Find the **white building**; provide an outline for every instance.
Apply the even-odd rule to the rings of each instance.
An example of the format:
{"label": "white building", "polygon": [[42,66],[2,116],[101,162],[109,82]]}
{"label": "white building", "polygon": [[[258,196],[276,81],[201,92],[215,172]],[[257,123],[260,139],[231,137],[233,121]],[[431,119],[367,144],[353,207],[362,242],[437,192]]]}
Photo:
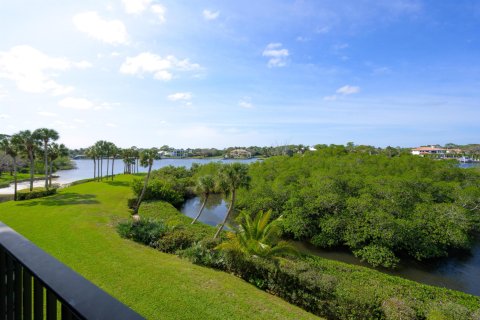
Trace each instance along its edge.
{"label": "white building", "polygon": [[441,148],[431,145],[433,146],[424,146],[412,149],[411,152],[412,155],[418,155],[422,156],[427,155],[436,155],[443,156],[447,153],[447,149],[443,148]]}

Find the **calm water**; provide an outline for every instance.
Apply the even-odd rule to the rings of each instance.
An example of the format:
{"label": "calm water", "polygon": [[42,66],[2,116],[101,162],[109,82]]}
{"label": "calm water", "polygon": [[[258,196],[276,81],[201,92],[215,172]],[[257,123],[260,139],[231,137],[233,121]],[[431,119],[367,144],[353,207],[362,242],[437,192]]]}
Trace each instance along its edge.
{"label": "calm water", "polygon": [[[400,267],[397,271],[393,271],[382,269],[376,269],[383,272],[426,284],[449,288],[480,296],[480,238],[478,238],[469,255],[440,260],[426,264],[422,264],[413,261]],[[301,250],[328,259],[335,260],[371,268],[368,264],[362,262],[345,249],[345,251],[333,250],[325,250],[317,248],[312,245],[301,242],[295,242],[296,246]],[[209,200],[199,220],[207,224],[214,226],[222,222],[227,211],[227,204],[220,196],[216,195]],[[201,204],[200,198],[193,198],[186,201],[180,212],[190,217],[194,218],[197,214]]]}
{"label": "calm water", "polygon": [[[228,208],[226,203],[221,195],[214,194],[209,196],[207,203],[199,219],[199,221],[212,226],[215,226],[223,221]],[[181,208],[181,212],[190,217],[193,218],[197,217],[198,212],[201,207],[203,199],[200,199],[200,197],[196,197],[187,200]]]}
{"label": "calm water", "polygon": [[[53,183],[65,184],[84,179],[93,178],[93,160],[73,160],[76,165],[76,169],[68,170],[61,170],[54,173],[58,178],[52,180]],[[187,168],[191,167],[193,163],[204,164],[211,162],[231,163],[240,161],[246,163],[257,161],[257,159],[253,158],[252,159],[240,160],[205,159],[164,159],[155,161],[152,168],[157,169],[171,165],[176,167],[183,166]],[[114,167],[114,173],[117,174],[123,173],[123,161],[116,159]],[[0,194],[13,194],[14,190],[13,184],[6,188],[0,188]],[[18,184],[18,189],[24,189],[29,187],[29,182],[23,182]],[[39,187],[44,186],[44,181],[34,181],[34,187]],[[106,176],[106,160],[104,160],[103,168],[104,172]],[[139,167],[139,172],[146,172],[147,168]],[[111,174],[111,160],[110,165],[109,174]]]}

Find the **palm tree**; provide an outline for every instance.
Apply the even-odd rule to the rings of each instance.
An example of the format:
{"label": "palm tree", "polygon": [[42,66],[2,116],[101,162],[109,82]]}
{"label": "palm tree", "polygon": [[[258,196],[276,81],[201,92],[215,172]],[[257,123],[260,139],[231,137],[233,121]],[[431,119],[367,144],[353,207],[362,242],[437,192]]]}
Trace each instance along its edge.
{"label": "palm tree", "polygon": [[219,181],[219,188],[226,196],[231,195],[230,204],[226,215],[222,223],[215,234],[214,239],[218,237],[220,233],[223,229],[234,209],[235,202],[236,198],[236,193],[237,189],[242,188],[248,188],[250,184],[250,177],[248,174],[248,166],[245,164],[235,163],[225,165],[221,168],[220,172]]}
{"label": "palm tree", "polygon": [[140,165],[143,167],[148,167],[148,171],[147,174],[142,191],[138,199],[137,204],[134,209],[134,215],[138,214],[138,211],[146,190],[150,176],[152,167],[154,160],[158,159],[159,157],[158,149],[156,148],[150,148],[152,149],[147,149],[142,151],[140,154]]}
{"label": "palm tree", "polygon": [[30,130],[25,130],[15,134],[15,140],[21,148],[21,149],[27,156],[29,160],[30,164],[30,193],[33,189],[34,171],[35,150],[36,151],[40,144],[40,141],[34,136]]}
{"label": "palm tree", "polygon": [[64,157],[68,156],[69,153],[67,148],[66,148],[64,144],[62,144],[52,143],[49,147],[49,151],[48,153],[50,165],[48,177],[49,177],[49,187],[51,187],[52,183],[53,164],[55,160],[59,158],[60,157]]}
{"label": "palm tree", "polygon": [[115,144],[111,143],[110,147],[112,159],[111,177],[112,182],[114,178],[114,168],[115,158],[120,154],[120,150]]}
{"label": "palm tree", "polygon": [[97,157],[95,146],[92,146],[88,148],[87,149],[85,152],[86,156],[93,159],[93,165],[94,163],[93,171],[94,175],[93,176],[94,181],[96,178],[96,155]]}
{"label": "palm tree", "polygon": [[[108,179],[108,175],[110,166],[110,156],[111,158],[114,151],[114,148],[116,148],[115,144],[114,144],[111,142],[105,141],[104,143],[104,147],[105,153],[107,160],[107,165],[106,176]],[[113,171],[112,174],[113,176]]]}
{"label": "palm tree", "polygon": [[96,142],[94,146],[95,146],[98,162],[99,160],[98,167],[98,173],[97,177],[101,182],[103,179],[103,160],[106,153],[107,146],[107,142],[103,140],[101,140]]}
{"label": "palm tree", "polygon": [[196,193],[202,195],[204,198],[204,200],[198,213],[198,214],[192,222],[191,224],[193,224],[198,220],[201,215],[208,200],[210,194],[214,193],[216,189],[215,180],[213,176],[211,175],[206,175],[199,178],[195,187],[195,189]]}
{"label": "palm tree", "polygon": [[13,137],[9,139],[5,135],[1,141],[0,139],[0,144],[1,148],[5,151],[5,153],[11,157],[13,162],[13,166],[14,186],[14,201],[18,200],[17,199],[17,157],[20,151],[20,147],[16,138]]}
{"label": "palm tree", "polygon": [[252,256],[266,258],[273,258],[286,255],[296,255],[299,253],[288,242],[279,240],[281,232],[279,224],[282,218],[280,217],[274,220],[270,221],[272,210],[265,212],[259,212],[254,219],[246,212],[242,212],[240,219],[240,223],[238,227],[233,227],[235,233],[229,233],[227,241],[222,243],[216,247],[216,249],[240,252],[248,256]]}
{"label": "palm tree", "polygon": [[41,129],[37,129],[33,132],[33,136],[37,139],[42,141],[43,143],[44,158],[45,168],[45,188],[48,189],[48,168],[49,170],[48,161],[48,144],[50,140],[54,140],[55,141],[59,139],[59,135],[58,132],[52,129],[44,128],[39,128]]}

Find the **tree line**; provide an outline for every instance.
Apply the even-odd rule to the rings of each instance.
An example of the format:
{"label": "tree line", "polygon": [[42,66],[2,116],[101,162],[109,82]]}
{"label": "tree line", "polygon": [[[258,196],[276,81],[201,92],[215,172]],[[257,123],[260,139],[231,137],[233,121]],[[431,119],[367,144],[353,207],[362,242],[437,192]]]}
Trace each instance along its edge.
{"label": "tree line", "polygon": [[0,138],[0,149],[4,151],[12,160],[12,170],[14,181],[14,200],[17,200],[17,182],[18,162],[20,158],[27,158],[30,174],[30,183],[29,190],[32,191],[35,171],[35,160],[39,157],[43,157],[43,164],[45,184],[45,189],[49,189],[52,185],[53,164],[56,159],[68,155],[68,149],[62,144],[55,143],[59,138],[58,132],[52,129],[46,128],[40,128],[33,131],[25,130],[19,132],[12,135],[2,135]]}

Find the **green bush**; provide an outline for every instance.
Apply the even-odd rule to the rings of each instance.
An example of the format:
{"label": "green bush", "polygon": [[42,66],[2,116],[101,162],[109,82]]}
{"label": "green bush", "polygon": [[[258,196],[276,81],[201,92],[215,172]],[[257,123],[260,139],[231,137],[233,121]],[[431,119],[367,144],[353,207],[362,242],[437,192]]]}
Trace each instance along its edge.
{"label": "green bush", "polygon": [[127,201],[127,205],[129,209],[134,209],[138,201],[138,199],[136,198],[128,198]]}
{"label": "green bush", "polygon": [[442,303],[437,303],[432,305],[427,315],[427,320],[443,320],[472,319],[474,315],[465,307],[452,302],[446,302]]}
{"label": "green bush", "polygon": [[169,253],[174,253],[180,250],[186,249],[190,247],[195,243],[204,239],[205,239],[206,235],[205,233],[200,232],[199,228],[195,228],[192,226],[188,225],[186,226],[178,226],[173,228],[163,236],[156,242],[155,246],[158,250]]}
{"label": "green bush", "polygon": [[388,299],[383,302],[381,308],[384,314],[386,320],[412,320],[416,319],[416,315],[414,310],[404,301],[401,299],[393,297]]}
{"label": "green bush", "polygon": [[394,268],[398,265],[399,260],[391,250],[383,246],[377,245],[369,245],[353,252],[355,256],[359,258],[363,261],[365,261],[375,267],[380,266],[387,268]]}
{"label": "green bush", "polygon": [[138,221],[130,221],[120,222],[117,226],[117,230],[121,237],[134,240],[134,241],[142,243],[146,245],[153,246],[155,245],[156,241],[166,233],[168,229],[163,222],[155,220],[147,219],[143,219]]}
{"label": "green bush", "polygon": [[[184,197],[181,193],[174,189],[173,185],[169,182],[157,179],[150,179],[145,192],[143,200],[159,200],[168,202],[174,206],[177,207],[181,206],[185,200]],[[134,192],[137,197],[141,194],[144,184],[144,179],[137,179],[132,182],[132,188]]]}
{"label": "green bush", "polygon": [[35,188],[30,193],[29,189],[21,190],[17,193],[17,199],[18,201],[27,200],[44,197],[56,194],[57,190],[56,188],[48,189],[48,190],[44,188]]}
{"label": "green bush", "polygon": [[225,269],[224,262],[223,253],[217,250],[213,249],[221,243],[221,239],[215,239],[207,238],[207,239],[200,241],[196,243],[192,246],[184,250],[178,251],[179,256],[190,261],[195,264],[216,268],[221,269]]}

